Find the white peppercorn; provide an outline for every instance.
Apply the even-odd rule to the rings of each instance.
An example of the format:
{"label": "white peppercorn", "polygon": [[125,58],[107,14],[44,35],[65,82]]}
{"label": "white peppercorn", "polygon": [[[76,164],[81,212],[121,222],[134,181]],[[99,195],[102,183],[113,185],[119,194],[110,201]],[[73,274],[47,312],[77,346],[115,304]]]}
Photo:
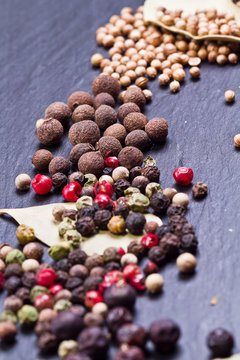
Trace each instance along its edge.
{"label": "white peppercorn", "polygon": [[189,203],[189,198],[187,194],[183,193],[178,193],[174,195],[172,199],[172,203],[174,204],[178,204],[179,205],[184,206],[186,207]]}
{"label": "white peppercorn", "polygon": [[105,181],[110,184],[113,185],[114,183],[113,178],[111,176],[107,175],[102,175],[99,179],[99,184],[103,181]]}
{"label": "white peppercorn", "polygon": [[101,302],[100,302],[96,304],[92,307],[92,312],[96,314],[98,314],[104,317],[105,317],[108,312],[108,307],[105,303]]}
{"label": "white peppercorn", "polygon": [[177,194],[177,190],[173,188],[166,188],[163,190],[163,194],[167,196],[171,201],[174,196],[175,195]]}
{"label": "white peppercorn", "polygon": [[178,256],[177,260],[176,261],[177,266],[180,271],[180,272],[187,273],[193,273],[197,265],[197,261],[195,256],[192,254],[187,252]]}
{"label": "white peppercorn", "polygon": [[128,179],[129,177],[129,170],[126,168],[122,166],[118,166],[120,167],[115,168],[112,173],[112,177],[115,182],[121,179]]}
{"label": "white peppercorn", "polygon": [[25,191],[29,189],[31,184],[31,179],[29,175],[25,174],[19,174],[15,179],[15,185],[18,190]]}
{"label": "white peppercorn", "polygon": [[163,287],[164,283],[164,279],[163,279],[162,275],[161,275],[157,273],[153,273],[153,274],[148,275],[145,281],[145,285],[147,289],[150,293],[157,293],[161,291]]}
{"label": "white peppercorn", "polygon": [[34,259],[26,259],[22,264],[22,268],[24,272],[26,272],[35,271],[40,265],[38,261]]}
{"label": "white peppercorn", "polygon": [[121,264],[123,267],[129,264],[136,264],[138,263],[138,259],[137,256],[131,253],[128,253],[124,254],[121,258]]}

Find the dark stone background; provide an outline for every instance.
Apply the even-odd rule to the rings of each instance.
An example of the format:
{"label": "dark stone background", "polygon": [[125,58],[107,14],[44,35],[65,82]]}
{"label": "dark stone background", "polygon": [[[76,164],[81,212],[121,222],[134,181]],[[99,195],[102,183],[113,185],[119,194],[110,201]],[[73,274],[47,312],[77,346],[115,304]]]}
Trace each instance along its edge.
{"label": "dark stone background", "polygon": [[[199,240],[198,268],[195,276],[188,279],[180,277],[175,264],[169,264],[162,272],[165,282],[163,295],[150,299],[146,294],[138,298],[136,309],[136,322],[148,327],[151,322],[158,317],[171,317],[181,325],[182,335],[177,353],[170,357],[161,357],[161,359],[202,360],[210,359],[205,343],[206,336],[211,329],[222,326],[232,331],[236,339],[235,353],[240,350],[240,325],[239,305],[240,301],[239,280],[240,273],[239,258],[240,248],[239,235],[240,225],[239,200],[239,177],[240,155],[233,145],[233,136],[239,132],[239,66],[222,66],[203,64],[201,68],[201,80],[195,83],[187,78],[179,94],[173,95],[168,91],[160,89],[156,80],[148,86],[153,92],[153,101],[145,108],[145,114],[150,118],[157,116],[165,117],[169,122],[169,137],[165,146],[151,149],[150,153],[157,158],[158,165],[161,170],[161,183],[163,187],[175,185],[171,174],[175,168],[182,165],[192,167],[195,174],[195,181],[205,181],[209,187],[209,194],[206,200],[200,202],[192,201],[189,207],[188,220],[196,227]],[[35,134],[35,121],[44,115],[45,108],[53,101],[66,101],[69,95],[76,90],[90,91],[91,82],[98,73],[91,68],[90,57],[97,50],[104,53],[104,49],[97,49],[95,41],[95,29],[107,22],[111,14],[118,13],[123,6],[131,6],[135,8],[141,4],[141,0],[124,0],[120,1],[106,0],[41,0],[37,1],[25,0],[0,0],[0,137],[0,207],[22,207],[45,204],[62,200],[60,195],[41,197],[34,195],[33,191],[23,194],[16,192],[14,184],[15,176],[24,171],[34,177],[34,172],[31,162],[32,155],[39,147]],[[27,360],[58,358],[40,356],[35,345],[35,336],[31,333],[19,333],[14,347],[0,346],[0,360],[22,359]],[[14,222],[0,219],[0,234],[1,242],[8,242],[16,247],[15,233],[16,227]],[[224,103],[224,91],[230,88],[237,92],[236,104],[229,106]],[[54,154],[67,156],[71,148],[66,135],[62,146],[54,150]],[[214,307],[210,307],[210,301],[215,296],[219,296],[219,303]],[[5,294],[1,293],[1,311]],[[156,354],[151,359],[160,359],[160,355]],[[187,191],[191,195],[190,187]]]}

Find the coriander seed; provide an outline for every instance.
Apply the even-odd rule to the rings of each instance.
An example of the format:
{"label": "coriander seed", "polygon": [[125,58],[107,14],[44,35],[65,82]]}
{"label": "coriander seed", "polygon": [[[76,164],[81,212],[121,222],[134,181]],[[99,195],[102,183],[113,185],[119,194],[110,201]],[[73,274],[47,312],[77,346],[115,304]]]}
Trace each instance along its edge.
{"label": "coriander seed", "polygon": [[231,103],[235,101],[235,92],[232,90],[227,90],[224,95],[225,99],[227,103]]}
{"label": "coriander seed", "polygon": [[234,136],[234,144],[238,149],[240,146],[240,134],[238,134]]}
{"label": "coriander seed", "polygon": [[101,63],[104,58],[101,54],[97,53],[96,53],[92,55],[91,60],[92,65],[96,67],[99,67]]}
{"label": "coriander seed", "polygon": [[180,87],[180,83],[176,80],[172,81],[170,84],[170,88],[171,92],[175,93],[179,91]]}
{"label": "coriander seed", "polygon": [[190,68],[189,72],[190,76],[194,79],[198,79],[200,76],[200,69],[196,66],[194,66]]}

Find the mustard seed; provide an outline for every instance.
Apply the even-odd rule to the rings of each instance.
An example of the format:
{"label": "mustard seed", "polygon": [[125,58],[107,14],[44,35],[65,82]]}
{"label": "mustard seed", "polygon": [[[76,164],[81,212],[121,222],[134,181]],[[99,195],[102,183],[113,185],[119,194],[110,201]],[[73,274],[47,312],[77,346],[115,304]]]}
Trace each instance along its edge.
{"label": "mustard seed", "polygon": [[192,78],[197,79],[200,77],[200,69],[198,67],[194,66],[189,69],[189,73]]}
{"label": "mustard seed", "polygon": [[180,82],[184,81],[185,77],[185,72],[184,70],[179,68],[180,69],[175,69],[177,70],[173,71],[172,77],[173,75],[173,79],[179,82]]}
{"label": "mustard seed", "polygon": [[68,99],[68,105],[71,110],[74,111],[74,109],[80,105],[84,105],[85,104],[92,106],[93,106],[93,100],[90,94],[86,92],[82,91],[76,91],[71,94]]}
{"label": "mustard seed", "polygon": [[27,174],[19,174],[15,179],[15,185],[18,190],[23,191],[29,190],[31,183],[31,179],[29,175]]}
{"label": "mustard seed", "polygon": [[175,93],[179,91],[180,87],[180,83],[176,80],[172,81],[170,84],[170,88],[171,92]]}
{"label": "mustard seed", "polygon": [[163,73],[164,74],[160,74],[158,78],[158,80],[160,84],[160,85],[165,86],[169,83],[170,79],[168,75]]}
{"label": "mustard seed", "polygon": [[186,252],[178,256],[177,260],[176,261],[177,266],[181,273],[193,273],[197,265],[197,261],[195,256],[193,254],[189,253]]}
{"label": "mustard seed", "polygon": [[235,101],[235,92],[232,90],[227,90],[224,95],[226,102],[231,103]]}
{"label": "mustard seed", "polygon": [[234,136],[234,144],[236,147],[240,147],[240,134],[238,134]]}

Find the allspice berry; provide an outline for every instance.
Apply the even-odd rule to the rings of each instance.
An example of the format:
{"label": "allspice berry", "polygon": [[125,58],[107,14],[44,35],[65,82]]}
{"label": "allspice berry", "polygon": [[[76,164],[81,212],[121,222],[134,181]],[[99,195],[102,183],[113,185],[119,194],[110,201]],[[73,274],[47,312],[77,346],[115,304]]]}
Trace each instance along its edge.
{"label": "allspice berry", "polygon": [[51,104],[50,104],[45,111],[45,117],[46,119],[51,118],[53,118],[57,120],[64,126],[65,126],[70,122],[72,114],[72,112],[68,105],[62,102],[55,102]]}
{"label": "allspice berry", "polygon": [[29,190],[31,183],[31,179],[29,175],[27,174],[19,174],[15,179],[15,185],[18,190],[24,191]]}
{"label": "allspice berry", "polygon": [[9,321],[4,321],[0,322],[0,339],[4,341],[13,341],[17,333],[17,328],[15,324],[13,322]]}
{"label": "allspice berry", "polygon": [[106,155],[109,154],[109,156],[118,156],[118,155],[122,148],[120,141],[115,138],[116,137],[110,136],[104,136],[103,138],[102,136],[96,145],[96,150],[99,150],[103,157],[104,159]]}
{"label": "allspice berry", "polygon": [[96,123],[90,120],[85,120],[83,121],[82,121],[72,125],[70,129],[68,134],[70,143],[73,145],[75,145],[79,143],[89,143],[93,145],[99,140],[100,136],[100,132],[99,128]]}
{"label": "allspice berry", "polygon": [[40,171],[44,171],[47,170],[50,162],[53,158],[53,154],[49,151],[45,149],[41,149],[37,151],[36,151],[33,156],[32,158],[32,162],[36,169]]}
{"label": "allspice berry", "polygon": [[84,174],[93,174],[97,176],[98,177],[103,174],[102,173],[104,168],[104,160],[100,152],[87,152],[81,156],[78,162],[78,169]]}
{"label": "allspice berry", "polygon": [[180,255],[179,255],[176,261],[177,266],[180,271],[180,272],[187,273],[193,273],[197,265],[197,261],[195,256],[193,254],[186,252]]}
{"label": "allspice berry", "polygon": [[124,167],[125,167],[129,170],[136,166],[141,166],[143,162],[143,154],[140,150],[135,147],[131,146],[127,146],[121,150],[118,156],[119,164]]}
{"label": "allspice berry", "polygon": [[95,78],[92,84],[92,92],[94,96],[95,96],[103,92],[109,93],[111,95],[116,99],[118,96],[120,92],[120,85],[118,81],[111,76],[109,75],[99,75],[99,76]]}
{"label": "allspice berry", "polygon": [[103,93],[100,93],[94,98],[93,103],[94,108],[96,109],[102,105],[107,105],[113,108],[115,107],[115,101],[113,97],[113,96],[106,92],[101,92]]}
{"label": "allspice berry", "polygon": [[76,91],[71,94],[68,99],[68,104],[69,108],[73,111],[80,105],[86,104],[92,106],[93,104],[93,100],[90,94],[86,92],[82,91]]}
{"label": "allspice berry", "polygon": [[144,130],[134,130],[129,133],[126,138],[125,141],[126,146],[133,146],[141,150],[141,151],[145,150],[148,146],[149,144],[149,140],[148,136]]}
{"label": "allspice berry", "polygon": [[49,171],[51,175],[55,174],[56,173],[61,173],[66,174],[69,172],[70,168],[70,161],[67,159],[61,156],[60,156],[53,158],[49,164]]}
{"label": "allspice berry", "polygon": [[69,159],[72,163],[77,164],[78,161],[81,156],[85,153],[92,151],[96,150],[95,149],[90,143],[82,143],[75,145],[72,149],[69,155]]}
{"label": "allspice berry", "polygon": [[150,120],[145,127],[145,130],[148,136],[152,141],[156,143],[160,143],[165,141],[168,134],[168,125],[167,121],[163,118],[154,118]]}
{"label": "allspice berry", "polygon": [[144,114],[135,112],[134,114],[134,112],[129,114],[124,118],[123,124],[127,131],[128,132],[139,129],[139,130],[143,130],[147,124],[147,118]]}
{"label": "allspice berry", "polygon": [[118,109],[118,111],[117,116],[121,124],[122,123],[123,123],[124,118],[129,114],[135,112],[140,113],[140,109],[138,105],[132,102],[133,103],[129,102],[128,103],[121,105]]}
{"label": "allspice berry", "polygon": [[132,86],[127,89],[125,94],[124,95],[124,103],[128,103],[129,102],[137,104],[140,109],[143,109],[146,103],[146,99],[144,95],[142,90],[138,87],[136,86]]}
{"label": "allspice berry", "polygon": [[117,115],[115,111],[111,106],[105,105],[100,105],[102,106],[98,107],[95,113],[95,119],[96,123],[101,130],[104,130],[108,127],[112,125],[117,122]]}
{"label": "allspice berry", "polygon": [[105,130],[103,136],[112,136],[116,138],[116,139],[120,141],[120,143],[124,143],[124,141],[126,137],[127,133],[125,127],[123,125],[119,124],[114,124],[110,126]]}
{"label": "allspice berry", "polygon": [[76,123],[85,120],[93,120],[94,122],[95,116],[95,111],[93,107],[87,104],[82,104],[84,105],[80,105],[73,111],[72,118],[73,123]]}
{"label": "allspice berry", "polygon": [[37,129],[37,136],[39,141],[44,145],[48,146],[52,146],[57,144],[61,141],[63,134],[64,130],[62,124],[57,120],[52,118],[44,121],[42,125]]}

